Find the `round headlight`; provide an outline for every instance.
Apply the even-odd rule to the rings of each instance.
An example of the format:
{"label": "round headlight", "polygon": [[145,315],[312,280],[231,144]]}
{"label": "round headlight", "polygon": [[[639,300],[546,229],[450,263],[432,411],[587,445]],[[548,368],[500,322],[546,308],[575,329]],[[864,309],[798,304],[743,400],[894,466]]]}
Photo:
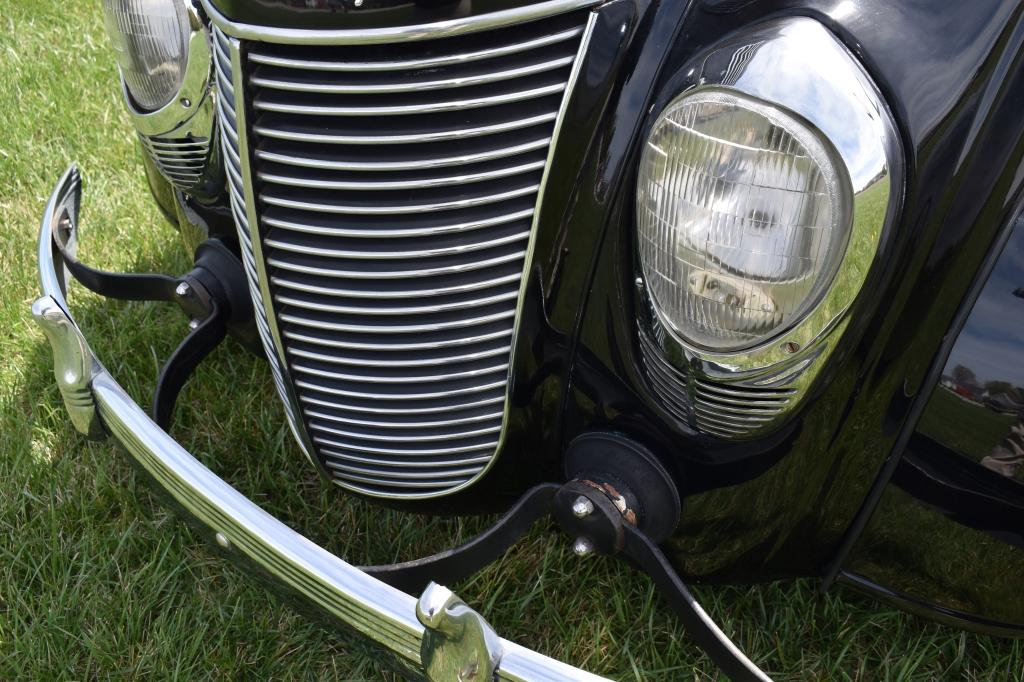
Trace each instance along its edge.
{"label": "round headlight", "polygon": [[836,274],[849,240],[852,193],[846,172],[830,143],[789,112],[725,89],[701,88],[679,96],[666,107],[654,124],[642,156],[638,178],[637,207],[638,246],[642,269],[654,305],[661,319],[686,343],[711,351],[734,351],[754,347],[789,329],[813,309]]}
{"label": "round headlight", "polygon": [[125,85],[131,97],[139,108],[150,111],[157,110],[169,103],[181,89],[187,64],[190,26],[184,0],[104,0],[105,22]]}

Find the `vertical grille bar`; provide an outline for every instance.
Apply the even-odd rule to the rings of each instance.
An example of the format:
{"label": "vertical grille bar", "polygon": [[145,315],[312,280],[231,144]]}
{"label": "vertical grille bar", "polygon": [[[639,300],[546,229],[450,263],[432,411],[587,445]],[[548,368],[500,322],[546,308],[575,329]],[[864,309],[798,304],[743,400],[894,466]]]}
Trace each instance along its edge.
{"label": "vertical grille bar", "polygon": [[594,15],[578,12],[451,37],[371,45],[294,45],[264,41],[240,43],[217,29],[215,55],[225,133],[223,137],[232,199],[261,331],[277,384],[300,442],[342,487],[381,497],[420,498],[449,494],[474,482],[491,466],[504,435],[511,354],[543,189],[564,110],[594,23]]}

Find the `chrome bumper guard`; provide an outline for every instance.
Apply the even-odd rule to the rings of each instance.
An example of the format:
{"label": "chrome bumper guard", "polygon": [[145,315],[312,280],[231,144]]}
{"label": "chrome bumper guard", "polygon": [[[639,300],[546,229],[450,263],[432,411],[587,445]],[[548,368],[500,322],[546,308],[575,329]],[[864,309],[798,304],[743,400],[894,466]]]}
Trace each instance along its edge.
{"label": "chrome bumper guard", "polygon": [[32,314],[52,344],[56,379],[75,428],[92,439],[113,437],[179,507],[205,530],[206,537],[239,559],[253,562],[279,584],[343,625],[385,648],[432,680],[596,681],[605,679],[572,667],[498,637],[484,620],[445,588],[431,583],[419,600],[363,573],[274,518],[208,469],[151,420],[102,366],[69,311],[66,299],[68,277],[61,259],[54,253],[54,234],[74,249],[81,192],[81,179],[73,165],[59,182],[46,207],[39,236],[38,255],[42,295],[33,303]]}

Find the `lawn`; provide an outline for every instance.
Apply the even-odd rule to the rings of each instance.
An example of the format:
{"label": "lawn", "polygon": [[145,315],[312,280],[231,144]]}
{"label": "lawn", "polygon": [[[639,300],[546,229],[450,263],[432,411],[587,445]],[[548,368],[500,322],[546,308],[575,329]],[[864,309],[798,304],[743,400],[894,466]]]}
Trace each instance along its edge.
{"label": "lawn", "polygon": [[[30,318],[29,305],[36,295],[35,240],[39,215],[55,180],[71,160],[78,161],[86,178],[81,256],[109,269],[181,272],[188,265],[176,234],[166,225],[148,196],[100,19],[100,1],[4,0],[0,17],[0,327],[0,679],[88,679],[133,677],[380,680],[394,677],[375,652],[296,613],[208,550],[203,542],[155,501],[120,451],[109,443],[87,443],[74,433],[53,382],[50,349]],[[264,363],[229,344],[216,352],[184,394],[173,434],[217,472],[287,523],[355,563],[388,561],[442,548],[483,528],[484,520],[426,519],[376,509],[322,485],[291,442]],[[508,638],[620,680],[714,679],[714,667],[696,651],[647,581],[614,560],[577,560],[551,528],[539,528],[500,563],[456,588]],[[764,586],[697,588],[697,595],[743,649],[780,679],[1023,679],[1021,645],[936,626],[842,591],[819,595],[810,580]],[[181,314],[163,305],[107,302],[76,288],[71,295],[73,310],[109,369],[140,402],[148,405],[156,369],[186,330]]]}

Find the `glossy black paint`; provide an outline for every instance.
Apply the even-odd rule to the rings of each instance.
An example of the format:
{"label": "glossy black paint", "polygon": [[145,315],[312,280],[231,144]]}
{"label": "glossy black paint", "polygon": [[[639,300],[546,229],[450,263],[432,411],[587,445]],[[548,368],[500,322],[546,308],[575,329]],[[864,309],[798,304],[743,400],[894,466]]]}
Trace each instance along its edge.
{"label": "glossy black paint", "polygon": [[[554,160],[540,220],[513,370],[509,435],[494,472],[469,492],[419,510],[451,513],[504,503],[533,482],[559,477],[563,447],[586,429],[610,428],[629,434],[658,454],[685,494],[683,521],[671,543],[679,565],[689,574],[721,580],[747,580],[819,573],[832,555],[905,429],[915,402],[931,393],[924,378],[975,274],[1020,197],[1024,131],[1021,3],[987,0],[973,2],[865,0],[618,0],[604,5]],[[799,417],[767,441],[734,446],[701,437],[666,413],[640,373],[635,332],[633,217],[634,168],[652,102],[675,73],[712,44],[756,22],[790,15],[810,16],[824,23],[861,60],[894,111],[907,156],[904,210],[869,279],[869,292],[855,304],[854,322]],[[394,26],[493,11],[523,2],[366,3],[361,10],[336,6],[301,10],[282,0],[216,0],[227,15],[240,21],[306,28]]]}
{"label": "glossy black paint", "polygon": [[1023,444],[1021,423],[1024,418],[1024,272],[1024,221],[1018,221],[1013,228],[945,363],[940,385],[935,388],[918,430],[928,440],[998,478],[1013,494],[1024,495],[1024,453],[1017,454]]}
{"label": "glossy black paint", "polygon": [[895,594],[917,604],[917,609],[972,629],[1024,636],[1024,602],[1016,595],[1024,569],[1024,394],[1024,300],[1015,296],[1024,279],[1024,221],[1016,220],[1008,236],[944,362],[941,381],[933,388],[923,415],[877,508],[844,565],[847,571],[886,599]]}
{"label": "glossy black paint", "polygon": [[[707,45],[758,20],[790,14],[810,15],[822,21],[860,58],[892,106],[905,143],[908,185],[904,213],[880,256],[866,289],[874,294],[855,304],[854,320],[816,394],[792,425],[765,444],[726,446],[703,440],[667,417],[640,375],[634,329],[632,175],[639,138],[621,145],[622,155],[597,162],[603,173],[581,184],[614,188],[597,197],[607,218],[607,230],[580,333],[563,431],[566,440],[588,428],[611,426],[632,434],[661,455],[687,495],[682,523],[672,544],[686,572],[723,580],[761,579],[794,574],[817,574],[828,560],[894,446],[944,334],[1000,226],[1007,220],[1020,187],[1022,121],[1013,109],[1019,102],[1020,6],[1006,3],[902,3],[859,1],[855,2],[753,2],[732,13],[723,5],[695,5],[669,53],[670,65],[658,75],[662,83]],[[638,132],[637,120],[647,114],[640,104],[626,121],[611,121],[609,130]],[[556,312],[564,298],[548,302]]]}

